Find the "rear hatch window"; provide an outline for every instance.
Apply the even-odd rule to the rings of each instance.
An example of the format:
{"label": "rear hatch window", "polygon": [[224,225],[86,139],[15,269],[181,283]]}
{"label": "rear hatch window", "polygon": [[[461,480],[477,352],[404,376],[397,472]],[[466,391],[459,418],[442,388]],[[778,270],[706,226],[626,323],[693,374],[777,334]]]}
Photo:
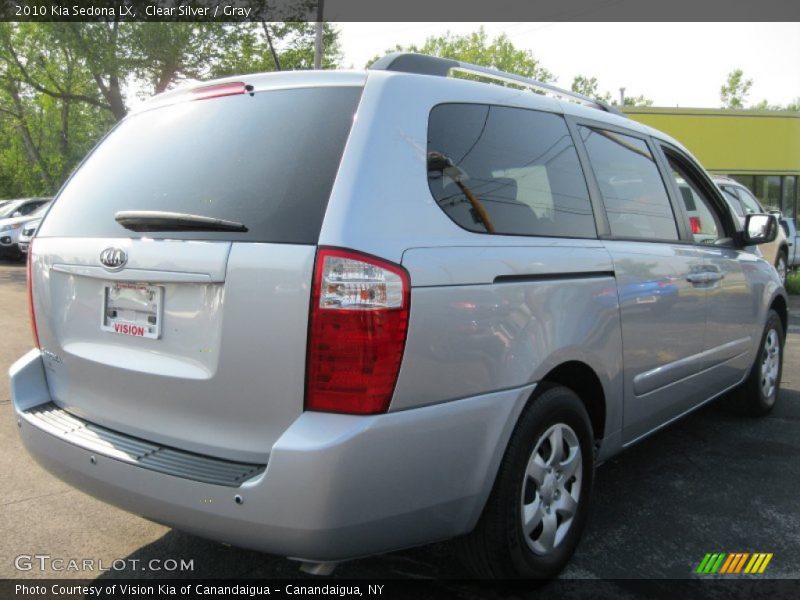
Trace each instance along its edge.
{"label": "rear hatch window", "polygon": [[[319,87],[276,90],[185,102],[146,111],[130,117],[117,126],[83,164],[59,196],[40,228],[39,237],[130,237],[316,244],[327,204],[358,102],[362,87]],[[118,211],[162,211],[191,214],[243,223],[248,232],[195,231],[134,233],[113,220]]]}

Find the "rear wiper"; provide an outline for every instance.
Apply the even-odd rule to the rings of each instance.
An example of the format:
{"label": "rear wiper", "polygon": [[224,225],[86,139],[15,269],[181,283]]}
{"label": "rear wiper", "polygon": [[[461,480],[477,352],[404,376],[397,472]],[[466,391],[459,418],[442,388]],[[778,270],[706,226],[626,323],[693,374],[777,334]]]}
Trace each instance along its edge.
{"label": "rear wiper", "polygon": [[248,228],[244,224],[232,221],[184,213],[157,211],[120,211],[115,214],[115,220],[124,227],[130,230],[138,232],[192,231],[218,231],[247,232]]}

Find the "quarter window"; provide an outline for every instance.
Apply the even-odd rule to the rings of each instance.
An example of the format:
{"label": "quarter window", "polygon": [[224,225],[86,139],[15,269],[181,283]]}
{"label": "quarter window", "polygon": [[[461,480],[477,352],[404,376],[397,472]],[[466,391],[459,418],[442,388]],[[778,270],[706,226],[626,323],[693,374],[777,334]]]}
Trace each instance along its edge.
{"label": "quarter window", "polygon": [[[724,229],[712,203],[686,173],[686,172],[676,161],[669,157],[672,175],[674,178],[683,198],[688,220],[689,228],[696,243],[713,244],[718,240],[725,237]],[[687,202],[687,198],[692,198],[691,202]]]}
{"label": "quarter window", "polygon": [[678,231],[666,189],[653,156],[645,142],[640,139],[610,131],[581,127],[580,132],[588,153],[604,201],[612,236],[623,238],[662,240],[678,240]]}
{"label": "quarter window", "polygon": [[523,109],[472,104],[442,104],[431,110],[428,133],[428,182],[431,193],[442,210],[461,228],[480,233],[588,238],[597,236],[585,179],[570,134],[563,117],[553,114]]}

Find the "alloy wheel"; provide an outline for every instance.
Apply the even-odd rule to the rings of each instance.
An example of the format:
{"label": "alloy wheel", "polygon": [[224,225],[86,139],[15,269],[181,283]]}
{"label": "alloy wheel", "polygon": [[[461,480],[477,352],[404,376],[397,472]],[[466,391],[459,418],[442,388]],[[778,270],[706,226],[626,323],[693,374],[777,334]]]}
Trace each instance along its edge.
{"label": "alloy wheel", "polygon": [[545,431],[537,441],[528,461],[523,480],[521,499],[521,515],[523,534],[530,550],[538,555],[548,555],[563,541],[571,526],[578,509],[583,471],[582,454],[578,437],[572,428],[562,423],[557,423]]}
{"label": "alloy wheel", "polygon": [[761,370],[761,390],[765,399],[773,402],[777,384],[780,366],[780,339],[778,334],[774,329],[770,329],[765,337],[764,344],[762,351]]}

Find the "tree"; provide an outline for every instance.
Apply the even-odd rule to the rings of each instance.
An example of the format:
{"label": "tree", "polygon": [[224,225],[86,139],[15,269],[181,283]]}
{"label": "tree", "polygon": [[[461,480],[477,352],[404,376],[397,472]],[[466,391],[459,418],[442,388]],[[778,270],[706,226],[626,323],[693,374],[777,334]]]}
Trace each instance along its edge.
{"label": "tree", "polygon": [[[130,23],[110,22],[84,23],[71,22],[38,24],[3,24],[0,33],[2,48],[0,59],[8,65],[14,77],[36,91],[53,97],[83,102],[108,111],[118,120],[127,114],[126,92],[134,88],[144,97],[161,92],[178,81],[285,68],[310,68],[313,63],[313,25],[306,23],[164,23],[146,22]],[[62,73],[64,65],[51,48],[68,48],[93,86],[83,95],[67,94],[34,67],[39,62],[49,73]],[[337,30],[327,24],[325,34],[326,48],[324,66],[333,68],[340,59]]]}
{"label": "tree", "polygon": [[[225,26],[228,37],[220,35],[219,40],[210,51],[213,55],[213,60],[201,59],[187,73],[189,78],[202,79],[238,74],[284,70],[304,70],[313,68],[314,50],[314,24],[302,22],[283,23],[273,22],[258,22],[256,23],[241,23],[232,28]],[[323,69],[337,68],[342,58],[338,39],[339,31],[333,26],[325,23],[323,33],[324,51],[322,65]]]}
{"label": "tree", "polygon": [[[641,107],[652,106],[653,104],[653,100],[649,99],[642,95],[632,97],[624,96],[623,101],[623,106]],[[614,100],[613,104],[617,104]]]}
{"label": "tree", "polygon": [[[111,125],[126,115],[132,96],[146,97],[165,90],[182,81],[281,69],[301,69],[313,67],[314,26],[307,23],[159,23],[118,22],[0,23],[0,197],[54,193],[74,167]],[[335,67],[341,59],[337,29],[327,24],[324,30],[325,51],[323,67]]]}
{"label": "tree", "polygon": [[776,111],[785,110],[783,106],[777,105],[773,105],[769,103],[766,99],[763,100],[753,105],[749,108],[756,110],[767,110]]}
{"label": "tree", "polygon": [[771,104],[765,99],[756,104],[752,105],[751,108],[757,110],[784,111],[800,112],[800,96],[785,106]]}
{"label": "tree", "polygon": [[[571,90],[582,94],[588,97],[597,99],[603,102],[618,105],[617,99],[616,101],[608,91],[602,94],[598,91],[599,85],[597,78],[578,75],[572,81]],[[623,100],[623,106],[652,106],[653,101],[641,95],[634,97],[625,96]]]}
{"label": "tree", "polygon": [[[482,26],[477,31],[463,35],[455,35],[449,32],[439,36],[428,37],[422,46],[411,45],[403,47],[399,45],[387,52],[403,51],[420,53],[467,62],[524,76],[543,82],[554,81],[554,75],[542,65],[529,50],[516,48],[506,35],[502,34],[490,41]],[[368,66],[381,57],[377,56],[368,62]]]}
{"label": "tree", "polygon": [[[0,144],[0,171],[15,173],[1,182],[0,196],[52,193],[67,176],[73,167],[113,122],[111,114],[96,110],[104,105],[89,71],[84,68],[73,49],[69,45],[51,43],[49,27],[24,22],[23,24],[0,24],[0,114],[4,117],[0,125],[0,131],[5,143]],[[24,48],[24,52],[16,52],[17,47]]]}
{"label": "tree", "polygon": [[599,83],[596,77],[589,77],[581,75],[578,75],[574,77],[571,87],[572,91],[579,93],[590,98],[594,98],[606,103],[613,103],[611,95],[609,92],[601,95],[599,91]]}
{"label": "tree", "polygon": [[[576,75],[571,85],[571,89],[575,92],[591,98],[601,98],[598,89],[598,81],[596,77],[589,77],[581,75]],[[609,96],[608,92],[605,96]]]}
{"label": "tree", "polygon": [[726,82],[720,89],[720,97],[724,108],[735,109],[740,109],[744,108],[744,103],[752,86],[752,79],[745,79],[742,69],[736,69],[728,74]]}
{"label": "tree", "polygon": [[[753,84],[753,79],[745,78],[742,69],[736,69],[728,74],[726,83],[720,89],[721,98],[724,108],[735,109],[741,109],[745,108],[745,101]],[[765,99],[750,106],[751,109],[757,110],[780,111],[789,111],[800,112],[800,98],[799,96],[785,106],[771,104]]]}

